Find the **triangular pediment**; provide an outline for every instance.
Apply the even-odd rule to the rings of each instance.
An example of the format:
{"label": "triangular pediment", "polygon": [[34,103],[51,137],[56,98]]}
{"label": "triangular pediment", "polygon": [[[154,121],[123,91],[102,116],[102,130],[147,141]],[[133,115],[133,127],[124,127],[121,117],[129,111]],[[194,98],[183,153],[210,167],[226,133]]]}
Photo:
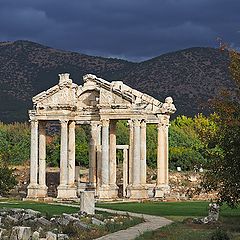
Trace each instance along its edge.
{"label": "triangular pediment", "polygon": [[72,80],[66,77],[60,79],[59,84],[54,86],[46,91],[44,91],[37,95],[32,98],[33,102],[39,109],[54,108],[58,107],[59,108],[63,107],[62,108],[72,107],[77,104],[76,103],[76,99],[78,87],[76,84],[72,83]]}

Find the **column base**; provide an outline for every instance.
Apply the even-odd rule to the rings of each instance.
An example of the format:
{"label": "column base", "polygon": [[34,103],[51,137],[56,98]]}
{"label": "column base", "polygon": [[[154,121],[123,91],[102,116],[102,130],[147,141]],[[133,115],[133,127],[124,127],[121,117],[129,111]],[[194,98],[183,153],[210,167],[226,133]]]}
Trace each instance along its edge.
{"label": "column base", "polygon": [[115,184],[114,184],[110,185],[110,187],[109,194],[112,199],[114,199],[118,198],[118,193],[119,187]]}
{"label": "column base", "polygon": [[146,186],[140,185],[131,185],[127,187],[127,196],[131,199],[146,199],[148,198],[148,194]]}
{"label": "column base", "polygon": [[111,191],[111,189],[109,185],[103,185],[99,187],[98,192],[98,198],[101,199],[111,199],[111,194],[112,196]]}
{"label": "column base", "polygon": [[77,199],[77,190],[75,186],[63,185],[59,185],[57,189],[58,189],[58,194],[57,199],[66,200],[72,200]]}
{"label": "column base", "polygon": [[28,199],[37,199],[39,198],[38,194],[39,186],[38,184],[29,184],[27,188],[28,189],[27,198]]}
{"label": "column base", "polygon": [[48,187],[45,185],[38,185],[38,191],[37,189],[38,195],[38,197],[41,198],[46,198],[47,197],[47,193]]}
{"label": "column base", "polygon": [[160,184],[162,185],[157,185],[155,189],[155,193],[154,197],[157,198],[164,198],[166,194],[169,194],[170,192],[170,186],[167,184]]}

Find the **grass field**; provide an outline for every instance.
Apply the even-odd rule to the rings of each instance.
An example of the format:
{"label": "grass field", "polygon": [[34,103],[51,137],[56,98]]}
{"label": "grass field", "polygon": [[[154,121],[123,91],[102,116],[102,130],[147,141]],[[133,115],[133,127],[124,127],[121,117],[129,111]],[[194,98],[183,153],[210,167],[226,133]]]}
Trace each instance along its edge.
{"label": "grass field", "polygon": [[23,201],[0,201],[0,209],[3,208],[15,208],[32,209],[40,212],[43,214],[48,216],[59,215],[63,213],[69,213],[69,214],[78,212],[79,210],[79,208],[75,207],[59,205],[55,205],[44,203],[35,202]]}
{"label": "grass field", "polygon": [[227,232],[231,239],[235,240],[240,239],[240,208],[232,209],[226,206],[225,205],[221,207],[220,216],[220,221],[215,224],[208,225],[192,224],[191,218],[207,216],[208,214],[208,202],[148,202],[144,203],[134,203],[98,204],[98,207],[140,213],[148,214],[153,215],[163,216],[174,221],[174,223],[170,225],[153,232],[147,232],[136,240],[149,240],[153,239],[155,240],[159,239],[170,240],[207,240],[211,239],[211,235],[218,229],[221,229]]}

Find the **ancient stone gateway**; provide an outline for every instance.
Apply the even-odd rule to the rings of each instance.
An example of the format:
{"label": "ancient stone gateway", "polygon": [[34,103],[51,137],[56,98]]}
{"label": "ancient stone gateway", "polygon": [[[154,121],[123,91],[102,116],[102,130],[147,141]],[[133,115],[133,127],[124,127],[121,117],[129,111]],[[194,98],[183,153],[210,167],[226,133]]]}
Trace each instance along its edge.
{"label": "ancient stone gateway", "polygon": [[[58,187],[58,198],[64,200],[77,198],[77,191],[75,183],[75,124],[89,124],[91,127],[91,133],[89,163],[89,181],[88,188],[96,190],[96,196],[100,199],[113,199],[117,198],[118,188],[116,184],[116,149],[122,149],[125,160],[124,165],[124,190],[126,194],[124,195],[132,199],[139,199],[148,198],[146,183],[146,124],[158,124],[157,175],[157,183],[155,189],[155,197],[162,197],[165,193],[169,191],[168,178],[168,130],[170,114],[174,113],[176,110],[171,97],[167,97],[164,104],[148,95],[131,88],[120,81],[109,82],[94,75],[88,74],[83,77],[84,82],[83,86],[78,86],[69,78],[69,74],[59,74],[59,83],[53,87],[33,97],[34,109],[29,111],[29,115],[31,123],[31,150],[30,173],[30,183],[28,187],[28,198],[43,198],[47,197],[46,175],[46,123],[49,121],[60,121],[61,129],[60,172],[60,184]],[[116,124],[117,120],[128,120],[130,131],[129,145],[116,145]]]}

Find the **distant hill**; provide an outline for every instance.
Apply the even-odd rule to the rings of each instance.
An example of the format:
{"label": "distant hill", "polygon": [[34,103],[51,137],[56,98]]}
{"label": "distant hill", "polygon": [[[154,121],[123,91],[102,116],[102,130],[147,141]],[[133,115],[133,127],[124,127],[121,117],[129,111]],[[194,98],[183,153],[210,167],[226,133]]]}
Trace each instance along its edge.
{"label": "distant hill", "polygon": [[209,113],[207,101],[217,95],[222,88],[235,89],[228,70],[229,60],[227,52],[211,48],[192,48],[162,55],[144,62],[136,63],[126,61],[118,59],[98,57],[59,50],[28,41],[16,41],[14,42],[0,42],[0,120],[5,122],[24,121],[28,119],[27,110],[32,108],[31,98],[38,93],[49,88],[58,83],[58,74],[66,72],[70,73],[75,83],[82,84],[82,77],[84,74],[91,73],[108,80],[122,80],[127,84],[141,91],[149,94],[162,101],[168,96],[172,96],[178,110],[176,114],[183,114],[191,116],[199,112]]}

